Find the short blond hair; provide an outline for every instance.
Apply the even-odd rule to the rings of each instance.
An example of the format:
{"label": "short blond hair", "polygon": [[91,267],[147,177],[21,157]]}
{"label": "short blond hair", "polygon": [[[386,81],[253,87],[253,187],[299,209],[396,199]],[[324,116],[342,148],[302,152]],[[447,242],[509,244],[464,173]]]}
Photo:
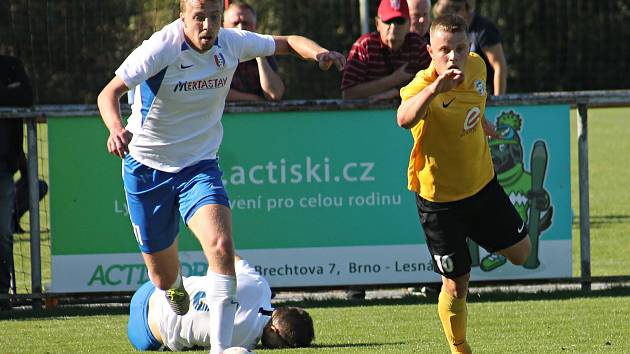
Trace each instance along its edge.
{"label": "short blond hair", "polygon": [[[192,0],[181,0],[179,1],[180,5],[180,12],[185,13],[186,7],[186,3],[187,3]],[[220,2],[221,4],[222,9],[224,5],[224,0],[206,0],[209,1],[213,1]]]}
{"label": "short blond hair", "polygon": [[430,28],[430,35],[434,35],[434,33],[438,31],[442,31],[452,33],[462,32],[467,35],[467,25],[464,19],[459,16],[455,15],[444,15],[438,17],[432,21]]}

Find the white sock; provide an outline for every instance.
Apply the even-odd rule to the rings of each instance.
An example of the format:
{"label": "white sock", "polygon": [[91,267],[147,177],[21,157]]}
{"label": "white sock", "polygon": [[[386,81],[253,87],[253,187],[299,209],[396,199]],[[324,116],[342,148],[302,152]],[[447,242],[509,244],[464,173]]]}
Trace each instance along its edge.
{"label": "white sock", "polygon": [[212,315],[210,317],[210,326],[211,354],[221,354],[223,351],[231,346],[234,324],[234,320],[237,307],[236,288],[237,283],[235,277],[214,273],[208,270],[209,286],[209,290],[206,294],[206,302]]}
{"label": "white sock", "polygon": [[181,286],[182,281],[181,272],[179,269],[178,272],[176,279],[169,289],[175,289]]}
{"label": "white sock", "polygon": [[[181,270],[178,270],[178,273],[176,278],[174,282],[170,287],[166,289],[161,289],[165,291],[171,289],[177,288],[181,285],[182,281]],[[155,285],[156,283],[152,278],[150,272],[149,274],[149,278],[151,282]]]}

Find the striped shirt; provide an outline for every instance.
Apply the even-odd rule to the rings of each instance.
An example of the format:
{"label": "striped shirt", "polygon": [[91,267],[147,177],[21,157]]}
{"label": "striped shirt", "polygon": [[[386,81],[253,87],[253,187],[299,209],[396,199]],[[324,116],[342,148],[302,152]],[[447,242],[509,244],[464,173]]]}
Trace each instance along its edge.
{"label": "striped shirt", "polygon": [[[408,33],[402,46],[399,50],[393,52],[381,42],[379,32],[372,32],[363,35],[354,42],[347,59],[347,64],[343,74],[341,86],[341,91],[365,82],[369,82],[389,75],[405,63],[408,63],[406,71],[410,73],[415,73],[427,67],[431,60],[426,48],[426,43],[422,37],[415,33]],[[401,87],[407,84],[403,83]]]}

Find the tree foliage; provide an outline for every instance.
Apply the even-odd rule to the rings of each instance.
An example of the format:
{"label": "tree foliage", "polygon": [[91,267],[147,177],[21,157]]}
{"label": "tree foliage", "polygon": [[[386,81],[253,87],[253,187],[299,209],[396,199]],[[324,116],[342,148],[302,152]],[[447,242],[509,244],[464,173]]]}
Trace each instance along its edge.
{"label": "tree foliage", "polygon": [[[19,56],[23,59],[34,84],[36,103],[95,103],[96,96],[131,50],[157,30],[177,17],[179,12],[179,0],[119,0],[97,1],[62,0],[5,0],[0,3],[0,53]],[[630,77],[623,69],[630,55],[630,3],[626,0],[477,0],[478,11],[495,22],[500,29],[509,66],[508,86],[509,92],[588,90],[630,88]],[[301,34],[313,39],[324,46],[346,54],[356,38],[360,37],[359,0],[250,0],[258,13],[258,31],[272,34]],[[305,63],[294,58],[279,58],[280,71],[288,87],[287,99],[314,98],[340,98],[341,72],[323,73],[312,63]],[[375,16],[378,0],[369,0],[371,16]]]}

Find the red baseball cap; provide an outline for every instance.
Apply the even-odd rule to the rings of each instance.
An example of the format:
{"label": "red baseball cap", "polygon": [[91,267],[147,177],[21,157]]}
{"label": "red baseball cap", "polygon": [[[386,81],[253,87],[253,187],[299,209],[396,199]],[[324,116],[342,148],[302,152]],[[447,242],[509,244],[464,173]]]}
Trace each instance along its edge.
{"label": "red baseball cap", "polygon": [[377,13],[378,17],[383,21],[388,21],[394,18],[401,17],[409,20],[409,11],[408,7],[407,0],[381,0]]}

